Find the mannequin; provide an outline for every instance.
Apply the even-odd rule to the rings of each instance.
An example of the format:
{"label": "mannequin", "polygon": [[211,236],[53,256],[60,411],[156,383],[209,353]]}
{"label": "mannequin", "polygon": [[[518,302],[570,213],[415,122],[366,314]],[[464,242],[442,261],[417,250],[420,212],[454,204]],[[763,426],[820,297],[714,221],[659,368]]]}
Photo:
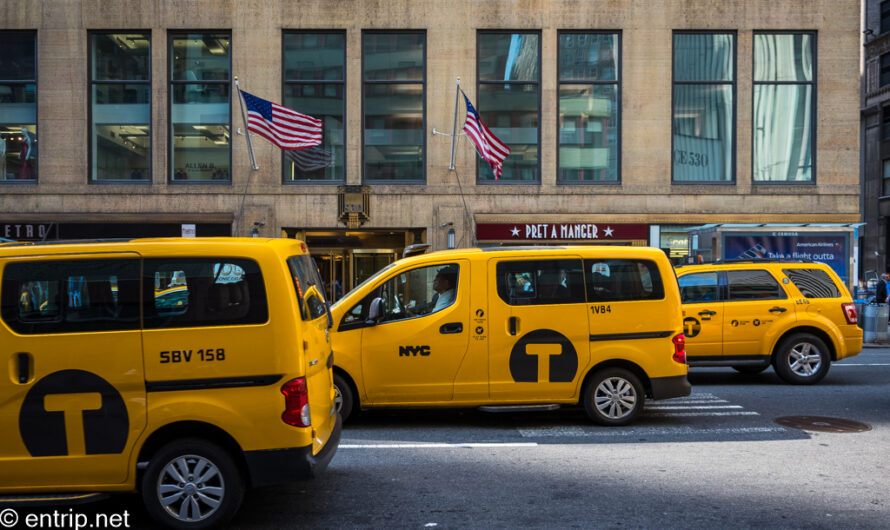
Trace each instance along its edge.
{"label": "mannequin", "polygon": [[21,166],[19,179],[30,180],[32,179],[31,160],[33,157],[33,152],[32,139],[26,127],[21,129],[23,137],[21,144],[20,154]]}

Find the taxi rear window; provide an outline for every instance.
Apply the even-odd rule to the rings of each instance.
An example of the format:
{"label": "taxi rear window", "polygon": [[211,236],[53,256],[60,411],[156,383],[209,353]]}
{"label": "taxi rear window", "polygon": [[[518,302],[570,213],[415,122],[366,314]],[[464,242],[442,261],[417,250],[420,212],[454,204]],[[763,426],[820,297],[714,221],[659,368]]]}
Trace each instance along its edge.
{"label": "taxi rear window", "polygon": [[809,299],[816,298],[839,298],[841,294],[831,277],[823,270],[817,269],[795,269],[783,269],[784,273],[800,291],[804,297]]}

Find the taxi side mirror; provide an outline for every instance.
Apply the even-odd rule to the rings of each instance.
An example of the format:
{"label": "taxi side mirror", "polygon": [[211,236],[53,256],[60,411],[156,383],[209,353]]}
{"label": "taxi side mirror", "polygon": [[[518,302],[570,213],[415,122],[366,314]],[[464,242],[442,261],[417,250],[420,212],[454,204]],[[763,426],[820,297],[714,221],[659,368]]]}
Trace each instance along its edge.
{"label": "taxi side mirror", "polygon": [[368,325],[375,325],[381,321],[383,316],[383,298],[377,297],[370,302],[368,316],[365,322]]}

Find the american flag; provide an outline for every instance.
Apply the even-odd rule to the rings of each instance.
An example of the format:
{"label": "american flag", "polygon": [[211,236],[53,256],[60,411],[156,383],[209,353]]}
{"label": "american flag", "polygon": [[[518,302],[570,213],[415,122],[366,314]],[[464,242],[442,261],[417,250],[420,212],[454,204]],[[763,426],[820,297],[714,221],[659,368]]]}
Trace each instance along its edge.
{"label": "american flag", "polygon": [[248,130],[264,137],[283,150],[296,150],[320,145],[322,141],[322,120],[305,115],[260,98],[241,90],[247,110],[248,122]]}
{"label": "american flag", "polygon": [[466,94],[463,94],[465,99],[467,109],[467,113],[463,130],[474,143],[480,156],[489,163],[494,174],[495,180],[499,179],[503,172],[502,167],[502,163],[506,157],[510,154],[511,150],[492,133],[482,121],[478,113],[471,103]]}
{"label": "american flag", "polygon": [[334,158],[333,153],[324,150],[318,147],[312,147],[307,149],[286,151],[285,155],[296,164],[296,167],[303,172],[309,172],[334,166]]}

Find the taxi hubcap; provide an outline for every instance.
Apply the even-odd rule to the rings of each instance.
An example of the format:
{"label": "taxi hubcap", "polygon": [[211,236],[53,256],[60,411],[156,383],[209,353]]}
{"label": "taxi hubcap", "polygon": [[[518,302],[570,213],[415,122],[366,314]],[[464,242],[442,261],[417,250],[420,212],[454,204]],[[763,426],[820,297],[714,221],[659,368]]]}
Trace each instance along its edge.
{"label": "taxi hubcap", "polygon": [[818,349],[809,343],[801,343],[794,346],[791,350],[789,357],[789,362],[790,368],[796,375],[804,377],[810,377],[817,374],[822,365],[822,358]]}
{"label": "taxi hubcap", "polygon": [[218,510],[225,493],[225,484],[217,466],[205,458],[197,455],[184,455],[169,462],[160,473],[157,486],[158,498],[168,514],[180,521],[191,522],[204,520]]}
{"label": "taxi hubcap", "polygon": [[631,413],[635,407],[637,398],[634,386],[628,381],[619,377],[611,377],[602,381],[597,387],[594,398],[597,409],[606,417],[612,419],[619,419],[624,417]]}
{"label": "taxi hubcap", "polygon": [[341,411],[343,403],[343,398],[340,390],[338,386],[334,385],[335,396],[334,401],[335,408],[337,412]]}

